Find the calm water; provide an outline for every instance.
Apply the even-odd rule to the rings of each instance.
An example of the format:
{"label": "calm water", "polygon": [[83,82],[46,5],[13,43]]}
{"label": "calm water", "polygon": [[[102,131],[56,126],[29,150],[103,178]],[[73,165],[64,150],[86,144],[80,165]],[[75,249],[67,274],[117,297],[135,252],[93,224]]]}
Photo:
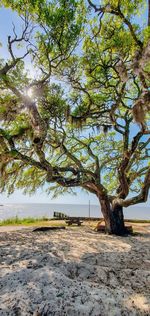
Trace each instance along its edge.
{"label": "calm water", "polygon": [[[64,213],[70,216],[75,216],[88,217],[89,215],[89,206],[87,205],[75,204],[6,204],[2,206],[0,206],[0,220],[5,219],[12,217],[15,217],[16,215],[21,218],[24,217],[40,217],[44,216],[49,217],[53,217],[53,212],[55,211],[59,211]],[[124,214],[125,218],[132,219],[149,219],[150,221],[150,207],[145,207],[133,206],[135,207],[131,207],[124,209]],[[90,210],[90,216],[93,217],[102,217],[102,213],[100,211],[100,207],[97,205],[91,205]]]}

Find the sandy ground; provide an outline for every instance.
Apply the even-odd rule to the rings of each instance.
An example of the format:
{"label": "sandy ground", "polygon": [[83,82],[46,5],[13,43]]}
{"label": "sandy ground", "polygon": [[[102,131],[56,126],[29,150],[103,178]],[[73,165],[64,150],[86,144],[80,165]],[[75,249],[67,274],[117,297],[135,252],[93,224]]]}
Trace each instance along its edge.
{"label": "sandy ground", "polygon": [[93,315],[91,316],[107,316],[150,315],[150,224],[148,225],[137,225],[137,229],[140,233],[134,236],[124,238],[105,235],[97,233],[87,226],[79,228],[68,228],[62,231],[36,232],[32,232],[30,228],[24,229],[23,227],[15,232],[13,227],[0,227],[0,262],[1,266],[0,279],[0,316],[8,315],[15,316],[17,315],[24,316],[32,315],[37,316],[53,315],[60,316],[66,315],[71,316]]}

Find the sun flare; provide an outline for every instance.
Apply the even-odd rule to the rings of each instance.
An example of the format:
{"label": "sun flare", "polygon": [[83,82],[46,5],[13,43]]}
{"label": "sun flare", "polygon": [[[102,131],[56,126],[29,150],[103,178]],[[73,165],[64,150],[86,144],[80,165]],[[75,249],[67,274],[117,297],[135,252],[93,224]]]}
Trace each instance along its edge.
{"label": "sun flare", "polygon": [[31,88],[27,89],[26,93],[28,97],[32,98],[33,96],[33,90],[34,89]]}

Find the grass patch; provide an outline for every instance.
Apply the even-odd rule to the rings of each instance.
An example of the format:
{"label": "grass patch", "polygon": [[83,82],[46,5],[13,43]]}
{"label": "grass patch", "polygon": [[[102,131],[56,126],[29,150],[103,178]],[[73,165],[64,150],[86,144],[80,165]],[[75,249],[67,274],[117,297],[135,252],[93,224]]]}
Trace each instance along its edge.
{"label": "grass patch", "polygon": [[142,219],[144,220],[140,219],[125,219],[125,222],[138,223],[150,223],[150,220],[146,220]]}
{"label": "grass patch", "polygon": [[[48,218],[44,216],[39,218],[29,217],[24,218],[20,218],[17,216],[14,217],[6,219],[0,221],[0,226],[18,225],[31,226],[59,226],[63,224],[63,225],[67,226],[64,220],[52,218]],[[83,222],[82,226],[88,226],[92,228],[94,228],[97,224],[99,221],[98,219],[93,221],[94,220],[89,220],[86,218]],[[127,223],[129,222],[134,224],[139,223],[150,223],[150,220],[140,220],[134,219],[136,220],[125,220],[126,224]],[[76,227],[76,225],[74,226],[75,225],[71,226],[69,227]]]}
{"label": "grass patch", "polygon": [[49,219],[45,217],[38,218],[28,217],[24,218],[20,218],[17,216],[15,217],[14,217],[0,221],[0,226],[15,225],[26,225],[39,223],[38,224],[41,222],[44,223],[49,221]]}

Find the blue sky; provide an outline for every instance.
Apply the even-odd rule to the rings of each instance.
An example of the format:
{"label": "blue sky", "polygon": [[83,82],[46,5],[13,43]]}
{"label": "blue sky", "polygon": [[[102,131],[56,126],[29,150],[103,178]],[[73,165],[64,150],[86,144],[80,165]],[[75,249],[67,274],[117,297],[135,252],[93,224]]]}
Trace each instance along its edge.
{"label": "blue sky", "polygon": [[[46,195],[46,193],[39,191],[35,194],[31,196],[22,194],[22,192],[17,190],[15,193],[8,197],[7,196],[6,194],[0,194],[0,204],[9,203],[62,203],[83,204],[88,204],[89,198],[91,202],[91,204],[99,204],[98,200],[93,194],[87,193],[82,192],[79,188],[75,190],[77,194],[76,196],[69,195],[71,194],[66,194],[56,199],[52,199],[52,195]],[[16,30],[20,31],[20,21],[18,18],[16,13],[8,9],[1,8],[0,11],[0,42],[4,43],[3,47],[0,47],[0,58],[4,58],[8,57],[7,44],[7,36],[12,34],[12,24],[14,21],[16,28]],[[147,13],[145,12],[142,17],[142,22],[145,24],[147,19]],[[145,205],[145,206],[149,204],[148,201]],[[137,20],[141,18],[140,16]],[[29,63],[29,67],[30,69],[30,65]]]}

